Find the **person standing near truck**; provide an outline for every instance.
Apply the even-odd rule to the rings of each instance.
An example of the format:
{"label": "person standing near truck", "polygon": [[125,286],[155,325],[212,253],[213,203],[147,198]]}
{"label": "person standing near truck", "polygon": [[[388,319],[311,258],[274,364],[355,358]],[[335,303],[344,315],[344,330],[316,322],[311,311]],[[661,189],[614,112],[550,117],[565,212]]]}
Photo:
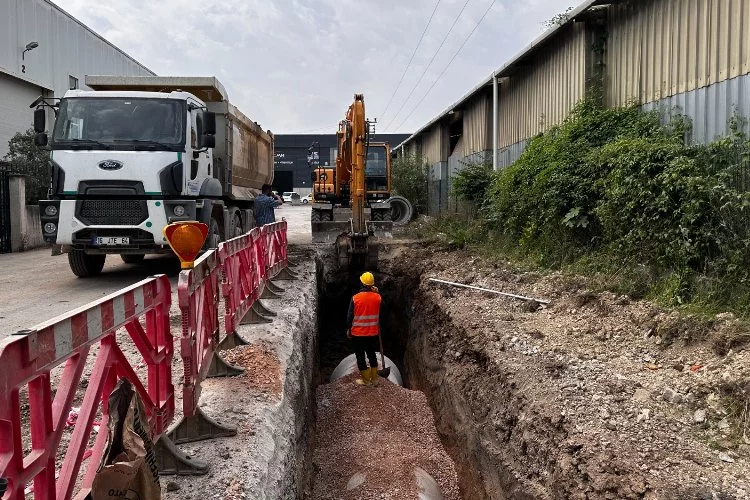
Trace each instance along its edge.
{"label": "person standing near truck", "polygon": [[[351,298],[347,320],[347,335],[352,341],[361,378],[354,380],[359,385],[368,385],[377,386],[378,376],[378,367],[376,354],[378,349],[377,337],[380,333],[380,311],[382,299],[375,285],[374,275],[368,271],[361,275],[360,279],[362,290]],[[369,369],[367,364],[366,357],[369,362]]]}
{"label": "person standing near truck", "polygon": [[257,227],[261,227],[275,222],[275,208],[283,204],[283,200],[273,194],[271,184],[264,184],[261,190],[261,194],[255,198],[254,203],[255,222]]}

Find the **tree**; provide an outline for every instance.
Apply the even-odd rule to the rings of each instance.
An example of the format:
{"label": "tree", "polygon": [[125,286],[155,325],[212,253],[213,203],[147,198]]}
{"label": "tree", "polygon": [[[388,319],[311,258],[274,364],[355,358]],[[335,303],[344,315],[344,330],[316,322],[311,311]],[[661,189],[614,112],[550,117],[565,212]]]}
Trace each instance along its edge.
{"label": "tree", "polygon": [[418,213],[426,211],[428,199],[428,169],[423,158],[415,155],[400,156],[393,162],[392,169],[392,189],[395,194],[402,196],[410,201]]}
{"label": "tree", "polygon": [[50,181],[49,166],[49,152],[39,147],[34,144],[34,131],[30,129],[25,132],[19,132],[10,139],[8,144],[9,152],[5,155],[4,160],[10,163],[12,173],[26,175],[26,204],[35,204],[41,199],[46,199]]}

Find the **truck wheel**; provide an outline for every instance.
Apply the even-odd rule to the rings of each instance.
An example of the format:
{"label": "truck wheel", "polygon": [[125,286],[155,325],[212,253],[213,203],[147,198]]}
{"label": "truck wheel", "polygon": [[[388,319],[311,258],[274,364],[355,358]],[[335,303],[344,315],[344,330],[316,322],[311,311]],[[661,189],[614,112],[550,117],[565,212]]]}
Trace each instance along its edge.
{"label": "truck wheel", "polygon": [[313,209],[311,213],[311,221],[315,222],[320,221],[321,221],[321,211],[317,210],[318,209]]}
{"label": "truck wheel", "polygon": [[137,264],[141,263],[144,259],[145,258],[145,254],[121,254],[120,256],[123,261],[124,262],[130,264]]}
{"label": "truck wheel", "polygon": [[102,254],[89,255],[80,250],[72,250],[68,255],[69,267],[76,276],[83,278],[95,276],[100,274],[105,263],[106,255]]}
{"label": "truck wheel", "polygon": [[231,232],[231,236],[232,238],[240,236],[244,234],[242,226],[241,218],[238,212],[235,212],[232,219]]}
{"label": "truck wheel", "polygon": [[206,250],[211,249],[218,248],[220,242],[222,241],[221,234],[218,222],[212,217],[210,221],[208,234],[206,242]]}

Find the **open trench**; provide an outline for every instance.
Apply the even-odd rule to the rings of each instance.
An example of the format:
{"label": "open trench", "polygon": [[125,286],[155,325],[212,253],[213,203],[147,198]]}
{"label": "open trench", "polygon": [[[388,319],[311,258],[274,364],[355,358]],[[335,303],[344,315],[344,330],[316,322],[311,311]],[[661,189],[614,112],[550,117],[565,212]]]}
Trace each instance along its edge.
{"label": "open trench", "polygon": [[[439,306],[419,292],[421,273],[418,266],[395,265],[385,259],[376,275],[376,282],[383,299],[382,331],[385,355],[395,363],[400,371],[406,388],[424,393],[433,417],[421,423],[426,428],[435,427],[440,443],[455,467],[458,489],[445,498],[487,499],[520,498],[541,498],[545,496],[529,494],[517,485],[493,452],[486,452],[483,447],[491,445],[479,431],[480,426],[461,392],[471,383],[464,372],[455,380],[448,376],[438,354],[445,350],[434,340],[443,338],[456,328],[447,315],[441,312]],[[350,274],[334,272],[332,262],[325,256],[318,254],[316,264],[318,295],[318,367],[316,385],[327,384],[334,369],[341,360],[353,352],[345,334],[346,328],[345,322],[350,297],[360,289],[357,273]],[[331,485],[321,486],[320,482],[331,481],[326,477],[322,477],[319,464],[315,464],[312,480],[315,491],[332,491],[330,498],[344,498],[334,495]],[[379,436],[380,443],[399,439],[398,422],[390,435]],[[510,397],[512,392],[497,388],[498,394],[482,394],[487,398]],[[319,430],[326,425],[317,414],[315,426]],[[314,447],[322,447],[321,439],[313,439]],[[312,498],[329,498],[315,494]],[[322,398],[319,386],[318,398]]]}

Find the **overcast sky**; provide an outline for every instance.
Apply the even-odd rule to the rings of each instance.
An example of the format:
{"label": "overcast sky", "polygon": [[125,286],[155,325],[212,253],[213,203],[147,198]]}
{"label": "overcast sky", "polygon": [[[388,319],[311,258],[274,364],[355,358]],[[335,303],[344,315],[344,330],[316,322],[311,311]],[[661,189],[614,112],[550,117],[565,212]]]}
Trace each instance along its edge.
{"label": "overcast sky", "polygon": [[[378,118],[378,133],[412,132],[437,115],[519,51],[544,30],[547,20],[580,1],[564,0],[467,0],[441,0],[410,68],[387,111],[386,107],[437,2],[432,0],[100,0],[93,9],[91,0],[53,0],[61,7],[159,75],[216,75],[226,88],[231,101],[256,122],[276,133],[333,133],[355,93],[364,93],[368,118]],[[442,77],[418,106],[417,105],[485,13],[487,15]],[[436,52],[461,10],[465,8],[440,51]],[[421,82],[406,100],[421,77]]]}

